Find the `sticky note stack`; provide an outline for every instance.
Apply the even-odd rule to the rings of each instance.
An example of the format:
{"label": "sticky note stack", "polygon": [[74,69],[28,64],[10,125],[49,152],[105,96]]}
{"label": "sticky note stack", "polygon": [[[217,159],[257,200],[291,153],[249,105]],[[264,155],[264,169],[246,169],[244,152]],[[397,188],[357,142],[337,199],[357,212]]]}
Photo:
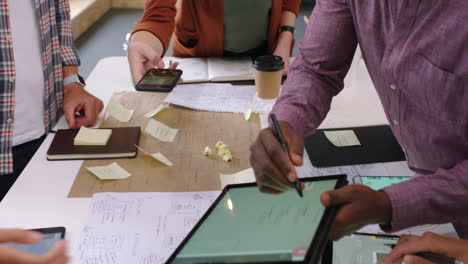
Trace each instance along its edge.
{"label": "sticky note stack", "polygon": [[83,128],[82,126],[74,139],[74,145],[77,146],[103,146],[107,145],[112,133],[112,129],[101,129],[87,128],[83,126]]}

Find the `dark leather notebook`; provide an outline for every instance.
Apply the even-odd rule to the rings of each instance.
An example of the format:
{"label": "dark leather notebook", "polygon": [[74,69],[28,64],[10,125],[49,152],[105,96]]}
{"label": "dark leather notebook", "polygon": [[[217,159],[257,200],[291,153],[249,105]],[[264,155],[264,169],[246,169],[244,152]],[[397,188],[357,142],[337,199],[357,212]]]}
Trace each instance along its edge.
{"label": "dark leather notebook", "polygon": [[112,129],[112,134],[106,146],[74,146],[74,139],[79,130],[80,129],[62,129],[58,130],[47,152],[47,160],[62,160],[85,159],[96,159],[131,158],[136,156],[137,150],[135,146],[138,143],[140,135],[140,127],[117,127]]}
{"label": "dark leather notebook", "polygon": [[[305,147],[312,164],[316,167],[325,167],[364,164],[383,162],[404,161],[405,157],[404,153],[388,125],[380,125],[378,126],[355,127],[349,128],[325,129],[319,129],[312,135],[305,138]],[[334,146],[326,137],[323,131],[337,131],[340,130],[353,130],[361,144],[360,146],[338,147]]]}

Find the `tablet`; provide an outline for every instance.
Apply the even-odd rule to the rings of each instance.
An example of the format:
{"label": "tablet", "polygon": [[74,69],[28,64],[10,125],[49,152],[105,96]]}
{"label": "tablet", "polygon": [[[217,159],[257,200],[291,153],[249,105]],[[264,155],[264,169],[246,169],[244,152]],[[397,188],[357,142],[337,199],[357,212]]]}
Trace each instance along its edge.
{"label": "tablet", "polygon": [[346,184],[346,175],[337,175],[333,176],[300,179],[304,184],[304,195],[301,199],[295,190],[290,191],[279,194],[269,194],[261,193],[255,183],[248,184],[228,185],[209,209],[171,256],[166,263],[260,263],[264,262],[287,263],[317,263],[328,239],[328,234],[336,213],[336,208],[324,208],[320,202],[320,196],[324,191],[336,189]]}
{"label": "tablet", "polygon": [[39,232],[43,234],[43,239],[39,243],[35,244],[25,244],[15,243],[9,242],[4,244],[10,246],[27,253],[37,255],[42,255],[46,253],[52,249],[55,245],[55,244],[65,237],[65,227],[51,227],[49,228],[30,229],[33,231]]}
{"label": "tablet", "polygon": [[392,250],[390,245],[396,244],[399,240],[399,236],[383,235],[377,235],[354,233],[343,238],[333,243],[333,264],[361,264],[363,263],[376,264],[380,261]]}

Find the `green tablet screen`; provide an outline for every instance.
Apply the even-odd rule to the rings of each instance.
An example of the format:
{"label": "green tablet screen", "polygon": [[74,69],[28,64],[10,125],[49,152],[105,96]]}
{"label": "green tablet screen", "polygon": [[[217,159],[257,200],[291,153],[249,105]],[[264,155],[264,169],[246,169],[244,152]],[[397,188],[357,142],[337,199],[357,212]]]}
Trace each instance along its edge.
{"label": "green tablet screen", "polygon": [[187,242],[172,263],[195,263],[218,262],[224,263],[241,262],[303,261],[308,248],[312,241],[324,213],[325,209],[320,202],[320,196],[322,192],[334,189],[337,183],[337,178],[328,180],[312,181],[305,182],[304,197],[300,198],[295,191],[289,191],[278,195],[261,193],[256,186],[231,188],[222,198],[201,225]]}
{"label": "green tablet screen", "polygon": [[389,186],[395,184],[411,179],[411,177],[402,176],[404,177],[396,176],[361,176],[362,184],[367,186],[375,190],[379,190],[381,189]]}

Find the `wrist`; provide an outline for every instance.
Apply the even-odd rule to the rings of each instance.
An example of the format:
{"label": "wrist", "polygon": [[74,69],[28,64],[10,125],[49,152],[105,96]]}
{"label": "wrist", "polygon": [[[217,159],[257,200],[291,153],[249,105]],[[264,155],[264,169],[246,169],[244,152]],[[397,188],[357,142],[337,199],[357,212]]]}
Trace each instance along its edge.
{"label": "wrist", "polygon": [[71,85],[71,84],[75,84],[81,86],[82,88],[86,86],[84,78],[80,76],[81,75],[75,73],[75,74],[70,75],[64,78],[63,82],[63,86],[65,87]]}
{"label": "wrist", "polygon": [[74,65],[67,65],[62,67],[64,68],[62,69],[63,73],[63,78],[66,78],[70,76],[78,73],[78,66]]}
{"label": "wrist", "polygon": [[377,196],[378,196],[376,200],[379,213],[378,214],[377,223],[384,226],[389,226],[391,225],[392,217],[392,207],[391,200],[387,193],[383,191],[377,191]]}
{"label": "wrist", "polygon": [[157,36],[152,33],[148,31],[143,30],[141,31],[134,32],[130,38],[129,43],[129,47],[135,45],[137,46],[142,44],[150,46],[152,50],[154,50],[158,55],[162,56],[163,55],[165,50],[164,46],[162,42]]}

